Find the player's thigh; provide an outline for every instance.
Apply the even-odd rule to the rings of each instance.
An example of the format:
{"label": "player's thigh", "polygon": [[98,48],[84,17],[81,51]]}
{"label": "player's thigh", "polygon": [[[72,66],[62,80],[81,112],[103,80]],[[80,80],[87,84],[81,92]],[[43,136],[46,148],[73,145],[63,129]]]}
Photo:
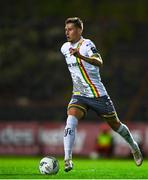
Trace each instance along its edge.
{"label": "player's thigh", "polygon": [[88,110],[87,105],[86,106],[84,99],[85,101],[85,98],[80,96],[73,95],[68,105],[67,112],[68,115],[72,115],[76,117],[77,119],[81,119],[85,117],[87,113]]}
{"label": "player's thigh", "polygon": [[96,111],[102,118],[102,119],[106,121],[112,129],[117,130],[119,128],[120,124],[121,124],[116,112],[115,108],[112,101],[109,96],[105,95],[107,96],[100,97],[98,100],[98,102],[96,106]]}
{"label": "player's thigh", "polygon": [[76,117],[78,120],[83,118],[85,115],[84,111],[83,111],[80,109],[76,107],[70,107],[67,111],[68,116],[69,115],[72,115]]}

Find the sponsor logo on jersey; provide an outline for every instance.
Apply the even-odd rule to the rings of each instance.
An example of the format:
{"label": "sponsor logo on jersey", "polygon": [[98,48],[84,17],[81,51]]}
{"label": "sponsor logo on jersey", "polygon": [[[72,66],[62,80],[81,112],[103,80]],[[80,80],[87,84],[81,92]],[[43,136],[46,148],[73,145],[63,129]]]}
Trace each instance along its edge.
{"label": "sponsor logo on jersey", "polygon": [[74,67],[78,66],[77,61],[76,63],[72,63],[68,64],[68,67]]}

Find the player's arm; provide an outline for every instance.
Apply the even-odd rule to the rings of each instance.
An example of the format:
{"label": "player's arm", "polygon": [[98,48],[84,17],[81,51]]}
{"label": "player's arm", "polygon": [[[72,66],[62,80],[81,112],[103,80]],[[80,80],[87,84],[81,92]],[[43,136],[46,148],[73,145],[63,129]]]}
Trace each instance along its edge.
{"label": "player's arm", "polygon": [[77,57],[84,60],[85,61],[93,65],[97,66],[102,67],[103,63],[103,61],[101,57],[98,53],[93,54],[91,57],[87,57],[80,54],[78,49],[77,48],[75,49],[70,49],[70,54],[75,56],[76,57]]}

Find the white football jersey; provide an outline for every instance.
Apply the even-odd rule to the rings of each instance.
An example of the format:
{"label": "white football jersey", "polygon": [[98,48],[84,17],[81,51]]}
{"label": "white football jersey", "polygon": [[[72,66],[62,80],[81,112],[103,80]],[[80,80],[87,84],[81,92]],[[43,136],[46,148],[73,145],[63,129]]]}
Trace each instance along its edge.
{"label": "white football jersey", "polygon": [[70,54],[70,48],[79,48],[79,50],[80,54],[87,57],[91,57],[93,55],[97,53],[96,47],[92,41],[88,39],[84,39],[82,36],[79,42],[75,43],[67,42],[63,44],[62,48],[61,46],[61,51],[64,56],[65,56],[66,62],[68,66],[69,71],[70,71],[73,83],[73,94],[87,97],[100,97],[108,94],[107,93],[107,92],[103,84],[102,84],[100,75],[99,71],[99,67],[86,62],[84,60],[77,58],[74,56]]}

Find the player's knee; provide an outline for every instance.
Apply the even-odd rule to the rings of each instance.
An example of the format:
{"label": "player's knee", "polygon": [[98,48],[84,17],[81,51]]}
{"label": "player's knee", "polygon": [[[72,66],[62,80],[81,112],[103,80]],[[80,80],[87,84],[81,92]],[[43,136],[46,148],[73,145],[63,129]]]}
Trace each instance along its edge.
{"label": "player's knee", "polygon": [[115,131],[117,131],[119,128],[121,124],[120,120],[117,118],[111,118],[107,120],[106,120],[110,127]]}
{"label": "player's knee", "polygon": [[117,121],[115,122],[110,122],[109,124],[111,128],[115,131],[117,131],[119,128],[121,124],[119,120],[119,122]]}
{"label": "player's knee", "polygon": [[84,115],[83,111],[79,110],[81,109],[75,108],[69,108],[67,112],[67,115],[71,115],[76,117],[78,120],[82,118]]}

